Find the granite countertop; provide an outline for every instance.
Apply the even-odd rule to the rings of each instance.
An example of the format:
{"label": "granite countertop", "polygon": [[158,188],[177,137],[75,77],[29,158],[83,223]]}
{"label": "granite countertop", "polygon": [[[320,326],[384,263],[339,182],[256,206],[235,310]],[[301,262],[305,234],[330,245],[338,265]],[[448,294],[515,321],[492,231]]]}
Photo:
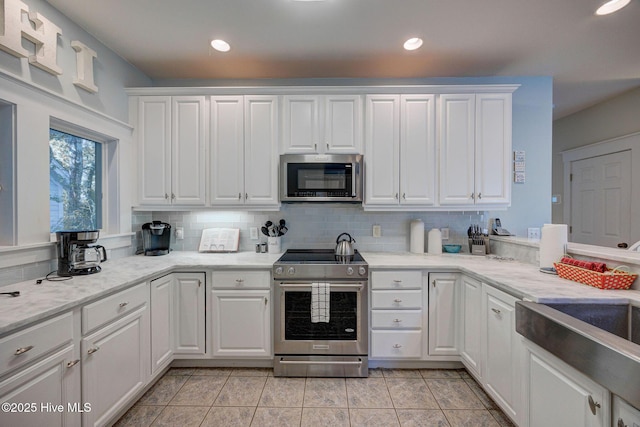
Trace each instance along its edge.
{"label": "granite countertop", "polygon": [[[168,255],[156,257],[134,256],[112,260],[102,263],[102,273],[85,276],[77,276],[65,281],[44,281],[38,285],[35,280],[27,281],[3,287],[2,292],[17,290],[21,292],[21,296],[15,298],[7,296],[0,297],[0,336],[29,324],[68,310],[139,283],[175,271],[203,271],[207,269],[270,269],[273,263],[279,258],[280,254],[260,254],[249,252],[218,254],[176,251]],[[487,257],[458,254],[429,255],[424,254],[362,252],[371,269],[402,268],[428,269],[436,271],[462,272],[494,286],[517,297],[537,302],[582,302],[623,304],[630,303],[640,305],[640,291],[604,291],[539,272],[536,266],[515,261],[503,261]]]}

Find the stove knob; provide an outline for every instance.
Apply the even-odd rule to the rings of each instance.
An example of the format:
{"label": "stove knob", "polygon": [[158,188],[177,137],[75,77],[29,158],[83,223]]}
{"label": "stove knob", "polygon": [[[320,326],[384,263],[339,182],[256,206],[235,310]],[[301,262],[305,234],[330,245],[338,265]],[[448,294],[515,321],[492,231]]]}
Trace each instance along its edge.
{"label": "stove knob", "polygon": [[289,267],[287,271],[288,274],[290,275],[294,275],[295,273],[295,268],[293,267]]}
{"label": "stove knob", "polygon": [[275,270],[276,275],[282,275],[284,271],[283,267],[277,267]]}
{"label": "stove knob", "polygon": [[366,268],[364,266],[360,266],[358,270],[359,275],[364,276],[366,273]]}
{"label": "stove knob", "polygon": [[351,275],[353,275],[354,271],[352,267],[347,267],[346,272],[346,274],[350,276]]}

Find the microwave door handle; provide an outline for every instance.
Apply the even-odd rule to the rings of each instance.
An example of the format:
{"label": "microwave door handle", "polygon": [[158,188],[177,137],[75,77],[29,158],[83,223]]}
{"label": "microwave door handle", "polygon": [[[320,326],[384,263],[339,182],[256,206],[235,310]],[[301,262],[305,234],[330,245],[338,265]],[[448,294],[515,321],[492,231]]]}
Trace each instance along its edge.
{"label": "microwave door handle", "polygon": [[358,176],[360,172],[359,169],[359,164],[357,163],[353,163],[352,166],[352,170],[355,170],[354,176],[352,178],[352,197],[356,197],[357,196],[356,191],[356,176]]}

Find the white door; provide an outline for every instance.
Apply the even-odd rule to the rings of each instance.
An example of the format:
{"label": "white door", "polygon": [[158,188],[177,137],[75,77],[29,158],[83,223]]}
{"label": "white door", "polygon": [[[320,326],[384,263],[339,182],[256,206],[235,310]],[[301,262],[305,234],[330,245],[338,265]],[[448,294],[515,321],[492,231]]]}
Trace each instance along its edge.
{"label": "white door", "polygon": [[617,247],[618,243],[630,243],[631,223],[631,152],[628,150],[620,152],[571,162],[571,221],[570,238],[571,242],[610,247]]}
{"label": "white door", "polygon": [[271,327],[270,290],[235,290],[233,291],[213,291],[213,304],[212,308],[213,318],[211,322],[213,329],[213,356],[271,356]]}
{"label": "white door", "polygon": [[511,182],[511,166],[512,162],[511,153],[511,131],[512,95],[508,93],[498,94],[476,94],[475,167],[475,201],[477,205],[496,204],[510,204]]}
{"label": "white door", "polygon": [[320,149],[330,153],[362,153],[362,147],[363,122],[362,113],[362,99],[360,95],[328,95],[324,97],[325,108],[324,113],[324,140],[319,143],[325,145]]}
{"label": "white door", "polygon": [[399,142],[400,108],[398,95],[367,95],[366,100],[365,141],[365,203],[373,205],[397,205],[399,201]]}
{"label": "white door", "polygon": [[144,205],[162,205],[171,204],[171,96],[141,96],[138,100],[138,125],[137,129],[138,161],[139,204]]}
{"label": "white door", "polygon": [[175,301],[175,354],[205,354],[205,288],[204,273],[174,273]]}
{"label": "white door", "polygon": [[433,205],[435,200],[436,155],[435,148],[435,95],[401,95],[400,160],[400,203],[410,205]]}
{"label": "white door", "polygon": [[473,205],[475,200],[475,112],[475,94],[442,94],[439,100],[439,199],[440,205]]}
{"label": "white door", "polygon": [[171,274],[150,281],[151,309],[151,371],[152,375],[167,366],[173,359],[173,345],[174,303],[174,294],[173,279]]}
{"label": "white door", "polygon": [[282,129],[283,153],[315,153],[319,151],[320,138],[319,115],[319,105],[321,97],[317,96],[297,95],[283,96],[282,119]]}
{"label": "white door", "polygon": [[171,158],[172,188],[172,203],[178,205],[191,205],[204,206],[206,199],[205,183],[206,179],[206,165],[205,144],[207,140],[207,116],[204,96],[181,96],[172,98],[172,154]]}
{"label": "white door", "polygon": [[438,274],[429,274],[429,355],[458,355],[457,324],[458,314],[458,276],[453,274],[440,273]]}
{"label": "white door", "polygon": [[211,205],[243,205],[244,202],[244,98],[240,96],[215,96],[210,98],[211,103],[210,110],[210,139],[210,159]]}
{"label": "white door", "polygon": [[245,144],[245,161],[244,165],[245,175],[245,203],[251,205],[278,206],[278,126],[277,122],[278,112],[278,96],[265,96],[245,96],[244,132]]}

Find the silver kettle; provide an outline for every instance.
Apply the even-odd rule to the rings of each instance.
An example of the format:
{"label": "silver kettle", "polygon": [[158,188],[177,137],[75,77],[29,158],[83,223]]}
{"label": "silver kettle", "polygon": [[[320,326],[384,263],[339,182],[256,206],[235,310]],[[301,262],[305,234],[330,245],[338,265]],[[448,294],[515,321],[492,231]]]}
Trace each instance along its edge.
{"label": "silver kettle", "polygon": [[[349,234],[345,232],[341,234],[337,237],[336,242],[335,255],[343,257],[352,257],[354,254],[353,242],[354,244],[356,242],[354,238]],[[340,240],[344,236],[348,238]]]}

